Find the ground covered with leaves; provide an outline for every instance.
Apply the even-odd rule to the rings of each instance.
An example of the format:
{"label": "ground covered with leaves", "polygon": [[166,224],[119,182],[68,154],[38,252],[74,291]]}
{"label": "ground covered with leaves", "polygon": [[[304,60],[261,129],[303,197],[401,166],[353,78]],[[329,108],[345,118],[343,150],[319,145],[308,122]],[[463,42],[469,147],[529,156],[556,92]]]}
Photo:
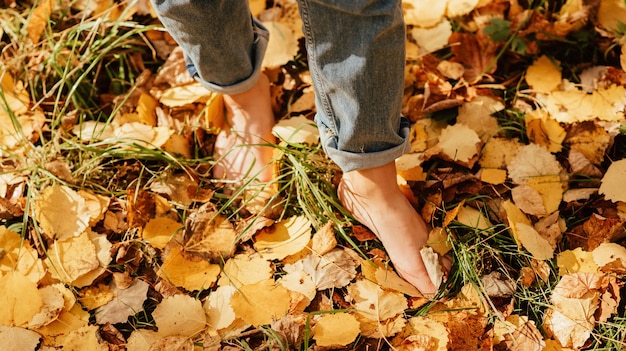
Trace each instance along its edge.
{"label": "ground covered with leaves", "polygon": [[[437,1],[403,0],[407,29],[407,55],[404,113],[412,122],[411,151],[397,161],[399,186],[432,228],[425,256],[440,291],[430,301],[395,274],[380,243],[370,231],[353,220],[337,201],[335,189],[341,171],[322,153],[313,121],[315,106],[295,1],[250,1],[252,11],[273,33],[264,66],[272,84],[273,107],[276,117],[275,182],[265,189],[248,184],[240,188],[211,177],[213,142],[224,121],[221,96],[209,93],[187,74],[182,53],[161,26],[148,1],[1,0],[0,23],[0,349],[4,350],[330,350],[617,350],[626,347],[625,293],[626,261],[626,5],[623,0],[515,1],[511,0]],[[437,255],[452,254],[455,265],[443,281]]]}

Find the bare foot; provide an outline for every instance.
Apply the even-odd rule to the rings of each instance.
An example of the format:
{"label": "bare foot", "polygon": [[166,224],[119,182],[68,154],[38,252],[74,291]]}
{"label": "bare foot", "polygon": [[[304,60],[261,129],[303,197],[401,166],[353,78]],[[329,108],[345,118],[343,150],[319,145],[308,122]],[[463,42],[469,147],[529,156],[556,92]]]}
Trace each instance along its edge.
{"label": "bare foot", "polygon": [[271,104],[269,79],[262,73],[260,78],[256,85],[247,91],[239,94],[225,95],[224,100],[226,108],[226,127],[218,134],[213,152],[218,164],[214,165],[213,174],[215,178],[234,181],[238,185],[249,180],[256,180],[262,183],[272,181],[273,173],[272,161],[274,148],[270,145],[275,143],[275,138],[272,134],[272,128],[275,122]]}
{"label": "bare foot", "polygon": [[371,229],[382,242],[398,274],[418,289],[426,296],[433,296],[437,291],[428,274],[420,253],[428,238],[429,228],[399,189],[396,182],[396,164],[392,162],[383,166],[374,168],[354,171],[344,173],[343,178],[338,188],[338,196],[344,207],[352,213],[354,218]]}

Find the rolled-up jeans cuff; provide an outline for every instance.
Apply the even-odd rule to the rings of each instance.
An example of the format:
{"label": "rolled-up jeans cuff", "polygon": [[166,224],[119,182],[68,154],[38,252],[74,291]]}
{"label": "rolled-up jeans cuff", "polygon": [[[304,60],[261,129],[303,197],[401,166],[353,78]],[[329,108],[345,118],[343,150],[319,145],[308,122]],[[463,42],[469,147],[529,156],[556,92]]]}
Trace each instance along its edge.
{"label": "rolled-up jeans cuff", "polygon": [[336,146],[337,145],[336,138],[329,129],[322,125],[317,124],[320,129],[320,137],[322,145],[327,155],[341,168],[343,172],[347,172],[364,169],[373,168],[385,165],[395,160],[410,150],[410,144],[409,140],[410,126],[409,121],[402,117],[398,135],[403,138],[403,142],[396,146],[383,150],[372,152],[358,152],[360,153],[339,150]]}
{"label": "rolled-up jeans cuff", "polygon": [[249,76],[245,79],[228,85],[221,85],[204,80],[199,75],[196,68],[190,60],[187,60],[187,69],[191,75],[193,77],[209,90],[216,93],[227,95],[242,93],[253,87],[257,82],[262,71],[263,58],[267,49],[269,38],[269,32],[263,24],[255,18],[253,18],[254,39],[253,58],[253,70]]}

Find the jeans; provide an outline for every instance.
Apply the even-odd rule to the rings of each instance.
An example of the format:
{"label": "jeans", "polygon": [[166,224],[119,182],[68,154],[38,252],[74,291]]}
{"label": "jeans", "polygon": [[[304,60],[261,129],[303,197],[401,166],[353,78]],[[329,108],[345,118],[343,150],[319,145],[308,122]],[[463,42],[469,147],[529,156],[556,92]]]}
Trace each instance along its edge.
{"label": "jeans", "polygon": [[[308,61],[315,92],[317,113],[315,119],[320,131],[320,138],[325,152],[344,172],[381,166],[393,161],[408,150],[409,123],[400,115],[404,85],[405,45],[405,28],[400,0],[299,0],[299,7],[307,47]],[[190,73],[211,91],[226,94],[240,93],[253,86],[261,73],[262,58],[269,38],[268,31],[250,15],[247,0],[151,0],[164,26],[185,52]]]}

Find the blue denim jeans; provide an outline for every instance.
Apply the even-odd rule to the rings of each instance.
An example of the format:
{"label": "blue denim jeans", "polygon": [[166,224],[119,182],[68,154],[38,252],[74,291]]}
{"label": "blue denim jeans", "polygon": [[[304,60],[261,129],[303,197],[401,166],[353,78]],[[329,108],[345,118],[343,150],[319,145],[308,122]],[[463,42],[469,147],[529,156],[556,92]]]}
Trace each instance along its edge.
{"label": "blue denim jeans", "polygon": [[[405,43],[405,28],[400,0],[299,0],[299,6],[306,41],[309,65],[315,91],[317,112],[315,120],[320,130],[321,141],[326,153],[344,172],[381,166],[393,161],[408,150],[408,122],[400,115],[404,85]],[[254,86],[261,72],[261,63],[269,38],[268,31],[250,15],[247,0],[152,0],[163,24],[184,51],[187,58],[190,71],[209,90],[225,94],[240,93]]]}

